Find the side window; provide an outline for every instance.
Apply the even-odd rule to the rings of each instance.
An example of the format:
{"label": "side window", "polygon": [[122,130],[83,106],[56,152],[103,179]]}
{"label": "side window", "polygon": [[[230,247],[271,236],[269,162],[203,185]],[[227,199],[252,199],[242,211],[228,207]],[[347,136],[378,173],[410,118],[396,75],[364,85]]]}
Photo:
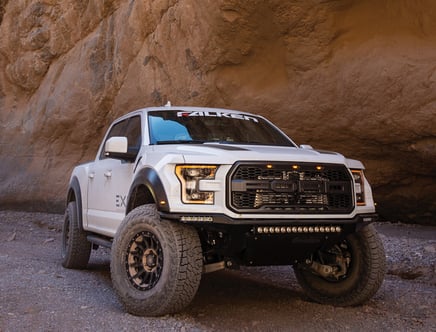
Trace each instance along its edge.
{"label": "side window", "polygon": [[128,152],[137,154],[141,146],[142,141],[141,136],[141,120],[140,116],[135,116],[119,122],[113,125],[108,134],[105,141],[99,158],[104,159],[106,158],[104,150],[104,146],[107,140],[112,137],[117,136],[122,136],[127,137],[128,141]]}
{"label": "side window", "polygon": [[140,116],[135,116],[133,117],[128,119],[128,122],[125,131],[125,135],[123,136],[126,136],[128,140],[128,152],[137,155],[141,146],[142,141],[141,132],[141,120]]}

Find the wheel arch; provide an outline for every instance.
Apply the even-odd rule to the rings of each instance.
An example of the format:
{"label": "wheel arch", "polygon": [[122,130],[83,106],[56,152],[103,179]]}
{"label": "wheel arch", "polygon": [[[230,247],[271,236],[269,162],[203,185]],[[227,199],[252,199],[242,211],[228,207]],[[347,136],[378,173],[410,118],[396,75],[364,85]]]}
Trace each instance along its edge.
{"label": "wheel arch", "polygon": [[155,204],[158,211],[169,212],[168,199],[162,182],[159,176],[155,170],[151,168],[143,168],[136,175],[130,188],[127,201],[126,214],[127,214],[136,207],[146,204]]}
{"label": "wheel arch", "polygon": [[66,208],[70,202],[75,201],[76,203],[77,214],[79,221],[79,226],[80,230],[84,230],[83,226],[82,205],[82,201],[80,185],[78,178],[74,176],[71,180],[69,185],[68,194],[67,192]]}

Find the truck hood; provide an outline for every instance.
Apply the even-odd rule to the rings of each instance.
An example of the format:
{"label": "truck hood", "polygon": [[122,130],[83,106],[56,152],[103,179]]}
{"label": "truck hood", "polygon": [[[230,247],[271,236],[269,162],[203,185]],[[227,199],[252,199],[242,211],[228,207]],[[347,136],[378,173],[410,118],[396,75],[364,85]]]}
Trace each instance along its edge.
{"label": "truck hood", "polygon": [[271,146],[249,145],[240,145],[209,143],[203,144],[187,144],[159,146],[158,152],[168,154],[182,154],[185,163],[191,163],[196,164],[200,163],[217,164],[232,164],[238,161],[260,161],[262,160],[270,162],[278,161],[301,162],[331,163],[336,164],[348,164],[347,159],[339,153],[294,147]]}

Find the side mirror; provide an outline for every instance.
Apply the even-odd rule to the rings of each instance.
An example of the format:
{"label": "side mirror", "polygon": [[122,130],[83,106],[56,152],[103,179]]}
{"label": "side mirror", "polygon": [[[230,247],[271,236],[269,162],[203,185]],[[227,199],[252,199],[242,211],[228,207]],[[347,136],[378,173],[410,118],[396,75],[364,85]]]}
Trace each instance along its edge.
{"label": "side mirror", "polygon": [[303,149],[313,150],[313,147],[310,145],[307,144],[304,144],[300,145],[300,148]]}
{"label": "side mirror", "polygon": [[127,153],[128,147],[128,141],[127,137],[126,137],[115,136],[108,139],[105,144],[105,152],[106,154],[115,153]]}
{"label": "side mirror", "polygon": [[109,158],[118,159],[124,160],[132,162],[136,159],[136,154],[128,152],[128,141],[127,137],[113,136],[106,141],[104,150],[105,152],[105,156]]}

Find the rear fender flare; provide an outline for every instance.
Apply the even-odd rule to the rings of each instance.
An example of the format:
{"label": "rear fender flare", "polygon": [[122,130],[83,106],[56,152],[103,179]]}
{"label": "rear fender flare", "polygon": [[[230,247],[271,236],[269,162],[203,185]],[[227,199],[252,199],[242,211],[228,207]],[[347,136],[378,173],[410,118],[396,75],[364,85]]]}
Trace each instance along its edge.
{"label": "rear fender flare", "polygon": [[80,185],[78,179],[74,176],[71,180],[69,186],[66,204],[68,207],[68,203],[72,201],[76,201],[77,215],[79,219],[79,229],[83,231],[83,226],[82,205],[82,201]]}

